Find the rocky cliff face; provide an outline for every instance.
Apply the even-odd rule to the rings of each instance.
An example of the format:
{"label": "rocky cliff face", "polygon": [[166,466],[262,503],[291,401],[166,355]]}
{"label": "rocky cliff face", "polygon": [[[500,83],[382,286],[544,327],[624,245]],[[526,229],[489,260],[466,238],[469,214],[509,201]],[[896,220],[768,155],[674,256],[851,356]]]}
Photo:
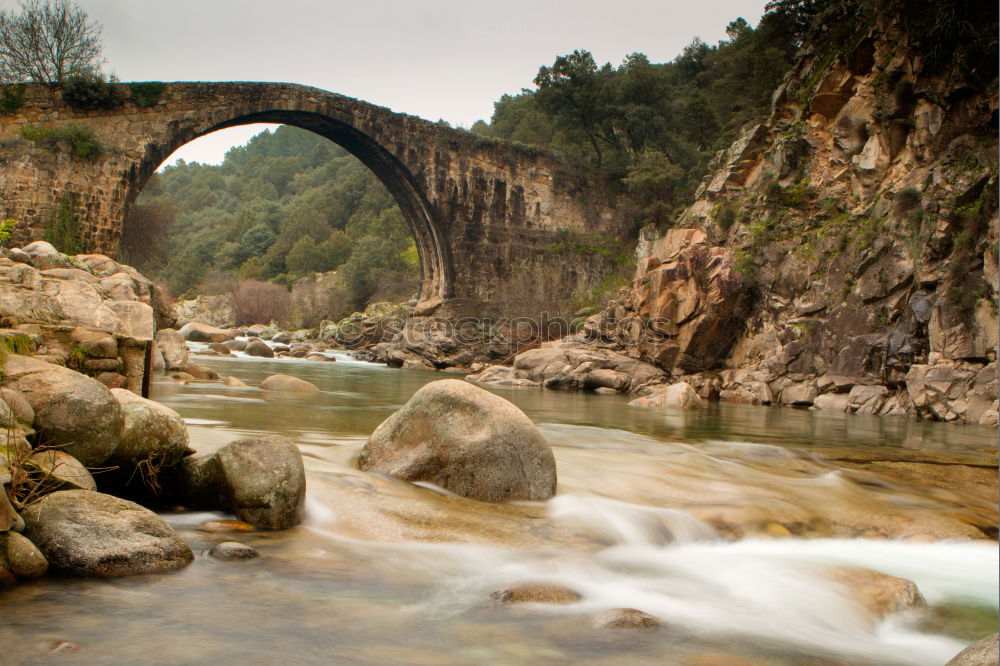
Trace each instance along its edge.
{"label": "rocky cliff face", "polygon": [[[847,46],[806,49],[775,96],[769,122],[746,128],[736,142],[716,158],[693,203],[662,238],[645,232],[634,283],[587,325],[591,339],[657,365],[697,386],[703,397],[800,405],[833,410],[914,415],[936,419],[996,424],[997,282],[997,70],[984,87],[982,71],[931,75],[903,30],[884,16],[852,36]],[[614,335],[638,321],[646,328],[645,343]],[[650,345],[650,329],[667,336]]]}

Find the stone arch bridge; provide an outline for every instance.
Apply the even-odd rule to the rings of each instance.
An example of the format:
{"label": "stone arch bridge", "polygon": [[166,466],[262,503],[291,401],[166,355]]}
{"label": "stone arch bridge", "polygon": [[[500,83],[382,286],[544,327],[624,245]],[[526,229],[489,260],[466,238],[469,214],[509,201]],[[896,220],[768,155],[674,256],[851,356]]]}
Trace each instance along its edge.
{"label": "stone arch bridge", "polygon": [[[56,87],[26,85],[22,107],[0,116],[0,216],[16,219],[15,242],[41,238],[53,212],[67,194],[72,195],[85,249],[115,256],[128,209],[152,173],[177,147],[219,129],[257,122],[283,123],[311,130],[343,146],[369,167],[396,198],[416,243],[422,270],[421,301],[428,305],[445,301],[495,302],[519,270],[543,260],[558,230],[621,237],[627,223],[595,193],[586,191],[557,159],[505,144],[486,142],[467,133],[326,91],[298,85],[267,83],[170,83],[156,105],[138,108],[131,101],[111,110],[80,111],[67,106]],[[50,150],[22,137],[23,127],[52,128],[75,123],[89,127],[103,148],[94,161],[71,156],[67,146]],[[560,278],[569,290],[587,262],[564,263]]]}

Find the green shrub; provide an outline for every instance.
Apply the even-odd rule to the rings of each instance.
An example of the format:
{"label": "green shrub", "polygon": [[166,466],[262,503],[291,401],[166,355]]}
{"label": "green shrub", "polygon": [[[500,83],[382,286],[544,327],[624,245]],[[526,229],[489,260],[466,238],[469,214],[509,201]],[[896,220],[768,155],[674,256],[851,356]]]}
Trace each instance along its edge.
{"label": "green shrub", "polygon": [[746,277],[753,277],[756,273],[757,267],[757,263],[754,259],[751,253],[745,250],[737,250],[734,259],[734,267],[739,273]]}
{"label": "green shrub", "polygon": [[29,125],[22,128],[19,134],[25,139],[41,145],[47,149],[54,152],[61,149],[60,143],[68,145],[72,155],[81,159],[90,160],[96,159],[101,154],[101,147],[90,127],[76,123],[53,127],[38,127]]}
{"label": "green shrub", "polygon": [[46,230],[46,240],[62,253],[69,255],[82,254],[83,249],[79,226],[75,211],[76,205],[75,197],[67,195],[61,199],[58,207],[53,213]]}
{"label": "green shrub", "polygon": [[0,113],[7,114],[14,113],[22,107],[24,102],[24,84],[12,84],[0,86]]}
{"label": "green shrub", "polygon": [[112,109],[120,107],[125,102],[125,95],[120,86],[103,80],[100,76],[92,75],[83,75],[69,78],[62,83],[62,98],[67,104],[75,109],[83,110]]}
{"label": "green shrub", "polygon": [[144,108],[153,106],[160,102],[166,89],[166,84],[158,81],[131,83],[127,87],[129,87],[131,100],[135,106]]}
{"label": "green shrub", "polygon": [[714,220],[723,230],[728,231],[736,221],[737,215],[737,207],[733,202],[720,203],[715,206],[712,212],[712,216]]}
{"label": "green shrub", "polygon": [[12,233],[16,225],[16,220],[9,218],[0,221],[0,247],[4,247],[9,240]]}

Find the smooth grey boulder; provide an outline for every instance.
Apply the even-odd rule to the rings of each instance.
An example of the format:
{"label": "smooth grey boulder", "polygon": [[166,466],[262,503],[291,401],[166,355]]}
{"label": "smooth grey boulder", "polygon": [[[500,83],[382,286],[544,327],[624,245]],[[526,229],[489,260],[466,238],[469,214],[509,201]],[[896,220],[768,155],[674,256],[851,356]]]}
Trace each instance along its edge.
{"label": "smooth grey boulder", "polygon": [[24,510],[25,534],[47,558],[52,569],[76,575],[101,577],[129,575],[184,567],[194,559],[192,551],[169,525],[153,512],[129,501],[101,493],[83,490],[52,492]]}
{"label": "smooth grey boulder", "polygon": [[512,500],[543,500],[553,496],[556,488],[556,469],[553,455],[538,429],[527,416],[510,402],[485,390],[461,380],[441,380],[427,384],[417,391],[403,407],[388,418],[373,433],[359,456],[359,465],[362,470],[386,473],[410,481],[428,481],[459,495],[482,501],[497,502]]}
{"label": "smooth grey boulder", "polygon": [[144,460],[152,461],[159,465],[171,466],[177,464],[188,450],[189,438],[185,422],[177,412],[154,401],[143,398],[127,389],[111,389],[111,393],[121,406],[124,422],[119,444],[107,461],[112,464],[133,466]]}
{"label": "smooth grey boulder", "polygon": [[277,529],[289,528],[300,523],[304,503],[306,484],[304,469],[300,452],[293,442],[279,435],[233,441],[213,454],[185,459],[182,471],[186,502],[198,507],[223,510],[232,513],[239,519],[256,526]]}
{"label": "smooth grey boulder", "polygon": [[4,370],[3,386],[20,392],[32,407],[35,413],[34,426],[37,432],[38,440],[73,456],[86,466],[96,466],[102,464],[118,446],[123,426],[123,418],[120,406],[106,386],[94,379],[63,367],[19,355],[9,355]]}
{"label": "smooth grey boulder", "polygon": [[176,370],[189,362],[189,353],[185,343],[184,337],[177,331],[173,329],[163,329],[156,332],[155,337],[155,343],[162,355],[166,370]]}

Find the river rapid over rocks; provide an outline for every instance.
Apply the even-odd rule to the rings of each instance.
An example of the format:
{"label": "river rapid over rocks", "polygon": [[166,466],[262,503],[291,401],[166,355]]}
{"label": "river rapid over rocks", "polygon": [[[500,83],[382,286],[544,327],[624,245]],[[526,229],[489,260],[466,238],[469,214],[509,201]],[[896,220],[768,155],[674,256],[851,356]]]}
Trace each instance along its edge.
{"label": "river rapid over rocks", "polygon": [[[357,459],[370,433],[418,389],[441,374],[361,363],[337,352],[335,362],[197,355],[205,345],[193,344],[193,360],[248,386],[164,377],[155,381],[151,396],[185,417],[193,449],[208,453],[237,438],[279,435],[299,445],[307,474],[306,514],[302,525],[283,531],[259,530],[219,512],[161,513],[191,547],[196,561],[178,572],[105,580],[47,578],[25,583],[5,593],[0,608],[0,662],[99,664],[253,663],[462,664],[474,663],[701,664],[943,664],[967,645],[996,631],[998,598],[996,432],[985,428],[823,412],[717,404],[701,410],[669,412],[629,409],[626,396],[497,387],[490,389],[522,409],[539,427],[555,456],[559,485],[552,500],[490,504],[459,497],[438,487],[358,470]],[[263,391],[255,386],[274,373],[291,375],[315,384],[317,393]],[[556,592],[560,602],[499,603],[513,596],[497,592],[528,583]],[[236,541],[255,549],[259,558],[219,560],[208,553],[220,543]],[[616,618],[642,617],[641,623],[605,620],[613,610]]]}

